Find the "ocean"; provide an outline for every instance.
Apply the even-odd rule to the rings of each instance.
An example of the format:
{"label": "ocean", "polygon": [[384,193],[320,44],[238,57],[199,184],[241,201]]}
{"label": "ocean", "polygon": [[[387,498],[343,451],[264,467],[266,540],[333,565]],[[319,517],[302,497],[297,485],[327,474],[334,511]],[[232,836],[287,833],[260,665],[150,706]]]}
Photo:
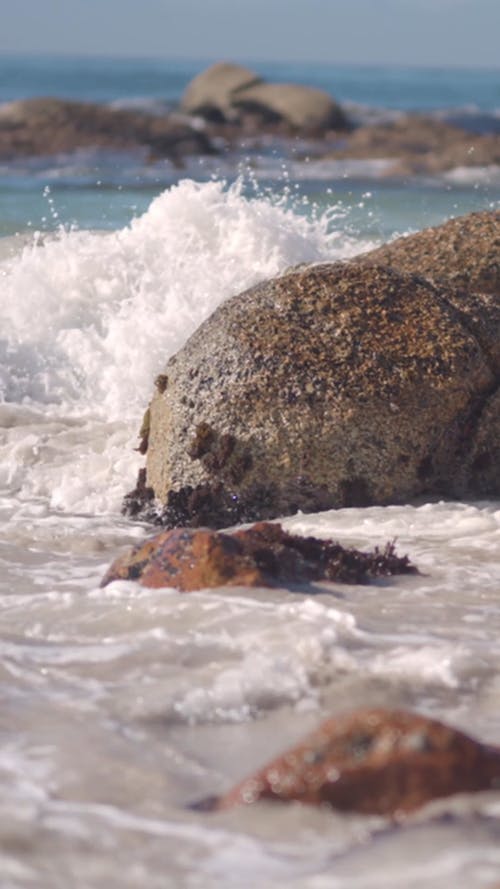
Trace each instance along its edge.
{"label": "ocean", "polygon": [[[475,210],[500,207],[499,168],[457,169],[435,177],[387,180],[375,162],[300,161],[285,147],[270,143],[269,149],[188,161],[182,169],[141,157],[88,151],[0,164],[0,418],[1,604],[0,889],[124,889],[128,887],[297,887],[301,889],[486,888],[500,880],[500,792],[450,798],[398,823],[301,807],[264,806],[210,815],[191,811],[188,803],[224,790],[294,742],[331,713],[363,704],[408,707],[449,722],[485,741],[500,744],[500,559],[500,501],[439,501],[292,516],[282,521],[285,528],[368,549],[396,538],[399,553],[407,553],[422,573],[363,586],[318,585],[317,594],[241,588],[184,594],[119,581],[101,590],[99,581],[116,554],[151,530],[120,515],[121,498],[132,487],[143,459],[133,448],[154,379],[167,360],[222,300],[299,262],[347,258],[388,239]],[[499,72],[269,64],[254,66],[261,74],[327,88],[361,120],[388,120],[409,109],[464,122],[475,132],[500,130]],[[0,103],[39,94],[159,111],[172,106],[203,62],[11,57],[0,60]]]}

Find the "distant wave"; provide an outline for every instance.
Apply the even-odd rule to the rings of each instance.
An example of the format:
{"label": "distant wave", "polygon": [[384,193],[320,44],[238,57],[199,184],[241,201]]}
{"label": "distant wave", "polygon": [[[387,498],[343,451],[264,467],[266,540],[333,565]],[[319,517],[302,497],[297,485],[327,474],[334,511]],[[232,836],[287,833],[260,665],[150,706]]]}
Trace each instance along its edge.
{"label": "distant wave", "polygon": [[487,111],[476,105],[470,104],[462,106],[436,109],[417,112],[349,102],[345,102],[343,105],[351,121],[357,126],[363,126],[388,123],[393,122],[409,114],[421,113],[426,117],[433,118],[467,130],[476,134],[500,134],[500,107]]}

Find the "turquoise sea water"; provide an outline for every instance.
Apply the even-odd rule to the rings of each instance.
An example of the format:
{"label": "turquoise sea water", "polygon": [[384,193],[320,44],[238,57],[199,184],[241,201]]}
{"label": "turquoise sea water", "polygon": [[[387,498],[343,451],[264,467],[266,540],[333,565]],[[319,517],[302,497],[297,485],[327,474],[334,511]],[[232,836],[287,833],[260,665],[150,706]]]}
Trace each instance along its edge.
{"label": "turquoise sea water", "polygon": [[[391,109],[421,111],[433,109],[466,109],[492,113],[500,111],[500,70],[480,69],[436,69],[388,66],[253,62],[249,59],[246,64],[266,79],[301,83],[328,90],[340,101]],[[0,62],[0,102],[37,95],[56,95],[84,101],[108,102],[120,99],[152,98],[164,102],[176,102],[190,79],[210,64],[207,60],[145,59],[115,59],[84,57],[17,56],[3,56]]]}
{"label": "turquoise sea water", "polygon": [[[0,236],[28,230],[51,230],[61,225],[109,229],[120,227],[145,210],[154,196],[183,177],[202,181],[215,177],[233,181],[250,163],[253,180],[257,179],[259,188],[290,197],[299,212],[309,213],[340,202],[352,208],[352,224],[361,231],[387,238],[395,232],[421,228],[454,215],[489,206],[500,199],[500,171],[487,169],[425,180],[385,181],[374,164],[306,164],[294,161],[293,146],[270,145],[265,152],[235,153],[210,160],[192,159],[181,171],[164,162],[149,165],[140,154],[117,157],[89,151],[62,156],[0,163]],[[442,70],[369,66],[274,64],[253,65],[259,74],[271,80],[286,80],[318,86],[331,92],[357,120],[384,119],[404,111],[426,111],[446,119],[457,120],[472,129],[491,133],[500,129],[500,75],[498,71]],[[163,112],[177,103],[188,81],[207,64],[201,61],[26,57],[10,56],[0,60],[0,103],[42,94]],[[255,190],[255,181],[247,185],[247,194]]]}

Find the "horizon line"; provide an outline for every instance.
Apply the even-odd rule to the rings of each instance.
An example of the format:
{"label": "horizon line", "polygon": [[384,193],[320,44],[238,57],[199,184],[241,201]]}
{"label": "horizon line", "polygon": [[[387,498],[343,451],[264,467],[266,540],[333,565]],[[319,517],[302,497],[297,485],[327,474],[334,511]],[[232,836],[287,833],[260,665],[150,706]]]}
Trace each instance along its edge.
{"label": "horizon line", "polygon": [[30,50],[16,51],[0,49],[4,58],[74,59],[83,60],[104,61],[169,62],[198,64],[209,66],[221,61],[244,65],[295,65],[341,67],[368,68],[394,68],[410,70],[449,71],[483,71],[500,72],[500,65],[454,63],[407,62],[372,60],[355,61],[324,59],[257,59],[249,57],[235,59],[228,56],[199,57],[195,56],[161,55],[150,55],[123,53],[103,53],[81,50],[76,52],[60,50]]}

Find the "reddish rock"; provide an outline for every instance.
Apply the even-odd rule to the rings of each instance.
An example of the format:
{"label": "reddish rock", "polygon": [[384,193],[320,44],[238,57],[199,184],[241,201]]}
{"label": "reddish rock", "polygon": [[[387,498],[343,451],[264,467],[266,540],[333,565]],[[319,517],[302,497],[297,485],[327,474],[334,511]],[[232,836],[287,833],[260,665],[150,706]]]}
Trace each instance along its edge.
{"label": "reddish rock", "polygon": [[417,572],[407,558],[396,556],[393,545],[389,543],[383,552],[362,553],[352,549],[345,549],[338,543],[290,535],[277,524],[259,523],[250,528],[230,534],[206,529],[180,528],[163,532],[141,544],[137,545],[114,562],[102,580],[102,587],[117,579],[137,580],[146,587],[170,586],[185,591],[228,585],[267,586],[290,583],[296,584],[322,580],[363,583],[371,577]]}
{"label": "reddish rock", "polygon": [[381,709],[366,709],[329,719],[301,743],[273,761],[220,798],[198,807],[214,810],[226,809],[236,805],[248,805],[259,800],[294,801],[315,805],[327,805],[340,810],[392,816],[414,810],[432,800],[458,793],[486,790],[500,786],[500,748],[489,747],[442,723],[414,713]]}

